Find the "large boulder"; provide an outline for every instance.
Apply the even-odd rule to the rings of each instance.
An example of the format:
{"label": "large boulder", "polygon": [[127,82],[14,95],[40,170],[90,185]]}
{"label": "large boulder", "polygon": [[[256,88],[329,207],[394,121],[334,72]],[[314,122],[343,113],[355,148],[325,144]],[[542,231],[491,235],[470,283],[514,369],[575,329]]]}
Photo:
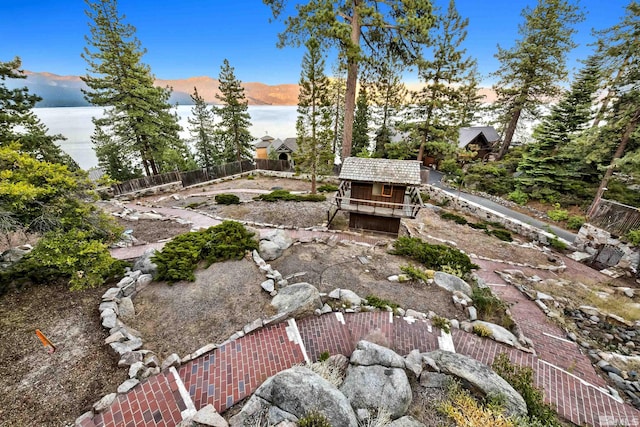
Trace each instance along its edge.
{"label": "large boulder", "polygon": [[138,270],[145,274],[150,274],[153,276],[157,276],[157,265],[150,260],[157,251],[153,248],[145,251],[135,262],[133,266],[132,270]]}
{"label": "large boulder", "polygon": [[472,326],[481,326],[491,331],[491,338],[496,341],[504,343],[521,349],[523,348],[519,341],[517,337],[509,331],[503,327],[492,323],[479,320],[472,321]]}
{"label": "large boulder", "polygon": [[274,260],[281,256],[283,251],[277,244],[268,240],[261,240],[259,244],[259,254],[265,261],[269,261]]}
{"label": "large boulder", "polygon": [[382,407],[388,411],[392,419],[400,418],[406,413],[412,400],[411,387],[404,369],[396,368],[390,368],[379,365],[367,366],[358,366],[350,365],[347,371],[346,377],[339,390],[349,399],[354,410],[363,409],[375,411]]}
{"label": "large boulder", "polygon": [[410,416],[405,416],[393,421],[386,426],[389,427],[425,427],[425,425],[417,420]]}
{"label": "large boulder", "polygon": [[434,282],[440,287],[449,291],[450,292],[459,291],[468,296],[471,296],[472,292],[471,286],[463,280],[456,276],[447,273],[441,272],[436,272],[434,275]]}
{"label": "large boulder", "polygon": [[475,390],[480,392],[486,396],[491,395],[502,395],[504,398],[505,410],[508,416],[523,416],[527,414],[527,409],[526,404],[521,395],[507,382],[489,367],[476,360],[466,356],[441,350],[437,350],[426,354],[437,364],[441,372],[460,378],[472,386]]}
{"label": "large boulder", "polygon": [[348,399],[330,383],[309,369],[302,367],[294,367],[279,373],[265,381],[255,392],[249,401],[238,414],[230,418],[230,426],[243,426],[259,412],[267,412],[269,425],[274,425],[286,419],[294,421],[305,416],[310,412],[318,410],[326,417],[332,426],[358,427],[357,419]]}
{"label": "large boulder", "polygon": [[277,309],[278,313],[288,313],[289,316],[297,318],[313,315],[316,309],[322,308],[322,303],[318,290],[310,284],[305,282],[301,282],[281,289],[278,294],[272,300],[271,305]]}
{"label": "large boulder", "polygon": [[385,367],[405,369],[405,362],[403,358],[390,349],[374,343],[362,340],[364,341],[358,342],[356,348],[351,356],[350,362],[354,365],[365,366],[380,365]]}
{"label": "large boulder", "polygon": [[261,240],[265,240],[270,241],[274,243],[282,250],[286,250],[292,245],[293,241],[289,235],[285,230],[279,229],[274,229],[261,237]]}

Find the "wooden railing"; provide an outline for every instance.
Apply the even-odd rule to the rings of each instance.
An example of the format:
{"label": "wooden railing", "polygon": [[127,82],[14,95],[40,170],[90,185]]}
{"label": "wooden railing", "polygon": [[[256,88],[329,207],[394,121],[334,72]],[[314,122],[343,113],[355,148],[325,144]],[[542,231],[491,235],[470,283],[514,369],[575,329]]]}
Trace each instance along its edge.
{"label": "wooden railing", "polygon": [[619,236],[625,235],[629,230],[640,229],[640,209],[613,201],[604,199],[600,199],[588,221],[591,224],[605,230],[614,235]]}
{"label": "wooden railing", "polygon": [[337,206],[341,209],[352,212],[364,213],[372,215],[415,218],[416,215],[421,206],[414,203],[407,194],[404,200],[410,203],[396,203],[352,198],[347,195],[343,196],[336,196],[335,201]]}

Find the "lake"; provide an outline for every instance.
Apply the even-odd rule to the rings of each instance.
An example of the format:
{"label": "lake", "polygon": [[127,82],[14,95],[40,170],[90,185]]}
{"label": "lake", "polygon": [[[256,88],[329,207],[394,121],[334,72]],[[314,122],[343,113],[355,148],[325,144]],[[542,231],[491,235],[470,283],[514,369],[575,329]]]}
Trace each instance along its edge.
{"label": "lake", "polygon": [[[97,166],[98,162],[90,138],[94,130],[92,117],[102,117],[103,107],[63,107],[59,108],[34,108],[34,112],[49,129],[49,134],[63,134],[68,140],[59,142],[60,147],[66,152],[85,170]],[[257,139],[267,134],[282,139],[296,136],[295,126],[297,113],[297,106],[249,106],[249,112],[251,116],[252,125],[250,129],[251,134]],[[187,119],[191,114],[192,105],[178,106],[175,110],[179,117],[179,122],[183,129],[180,135],[184,140],[189,140],[188,123]]]}

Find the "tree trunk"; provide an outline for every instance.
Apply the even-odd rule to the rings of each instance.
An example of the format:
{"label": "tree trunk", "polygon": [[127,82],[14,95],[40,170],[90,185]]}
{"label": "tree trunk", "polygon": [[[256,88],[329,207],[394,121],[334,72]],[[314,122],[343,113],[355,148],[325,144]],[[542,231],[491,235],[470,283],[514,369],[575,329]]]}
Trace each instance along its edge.
{"label": "tree trunk", "polygon": [[522,111],[522,107],[516,107],[514,110],[505,133],[504,140],[499,152],[498,156],[498,160],[503,158],[507,152],[511,143]]}
{"label": "tree trunk", "polygon": [[[348,68],[346,84],[345,104],[343,137],[342,156],[342,160],[351,156],[353,125],[355,110],[356,88],[358,76],[358,63],[356,58],[350,58],[348,61]],[[355,0],[353,2],[354,7],[351,22],[351,42],[353,46],[360,46],[361,27],[357,9],[359,1]]]}
{"label": "tree trunk", "polygon": [[419,161],[422,163],[423,159],[426,142],[426,129],[425,132],[422,132],[422,139],[420,144],[419,151],[417,159]]}
{"label": "tree trunk", "polygon": [[640,120],[640,110],[637,110],[631,120],[626,127],[625,131],[610,164],[605,173],[597,191],[594,199],[587,213],[588,218],[593,214],[602,197],[610,179],[612,176],[616,161],[622,157],[625,151],[632,134],[634,133]]}
{"label": "tree trunk", "polygon": [[340,87],[337,88],[336,95],[336,100],[335,123],[334,128],[333,145],[332,150],[333,158],[332,162],[335,162],[335,158],[337,147],[338,134],[339,126],[339,115],[340,101],[341,103],[340,96]]}

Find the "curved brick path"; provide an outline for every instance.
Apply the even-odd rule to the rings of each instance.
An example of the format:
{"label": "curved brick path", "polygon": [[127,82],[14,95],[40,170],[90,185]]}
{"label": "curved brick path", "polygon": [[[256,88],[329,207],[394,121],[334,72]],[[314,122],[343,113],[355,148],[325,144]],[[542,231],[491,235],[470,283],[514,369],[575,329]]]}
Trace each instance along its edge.
{"label": "curved brick path", "polygon": [[[384,312],[345,314],[335,313],[272,325],[222,345],[213,351],[185,364],[177,370],[172,368],[146,380],[126,394],[119,395],[107,411],[81,422],[83,427],[112,426],[173,426],[207,404],[213,404],[220,413],[252,393],[268,377],[293,365],[317,360],[321,352],[350,355],[359,340],[368,338],[383,343],[403,356],[415,348],[425,352],[443,347],[440,330],[432,326],[428,320],[403,319]],[[547,318],[541,310],[514,287],[507,284],[492,271],[509,267],[499,263],[475,260],[483,269],[477,274],[489,284],[494,292],[511,305],[511,312],[524,334],[533,341],[536,356],[460,330],[453,330],[451,336],[455,351],[490,365],[498,353],[507,353],[512,363],[533,368],[535,372],[534,385],[544,390],[546,400],[556,406],[560,415],[578,425],[609,427],[614,426],[640,426],[640,412],[628,405],[616,400],[607,393],[605,381],[597,375],[588,358],[582,354],[576,343],[564,339],[565,333]],[[178,216],[193,222],[195,227],[216,225],[219,221],[193,211],[169,208],[153,208],[131,205],[136,211],[154,210],[165,215]],[[138,256],[131,254],[149,246],[113,250],[114,256],[124,258]],[[349,239],[375,243],[374,238],[335,233],[335,240]],[[300,230],[289,230],[296,237],[320,237],[327,233]]]}

